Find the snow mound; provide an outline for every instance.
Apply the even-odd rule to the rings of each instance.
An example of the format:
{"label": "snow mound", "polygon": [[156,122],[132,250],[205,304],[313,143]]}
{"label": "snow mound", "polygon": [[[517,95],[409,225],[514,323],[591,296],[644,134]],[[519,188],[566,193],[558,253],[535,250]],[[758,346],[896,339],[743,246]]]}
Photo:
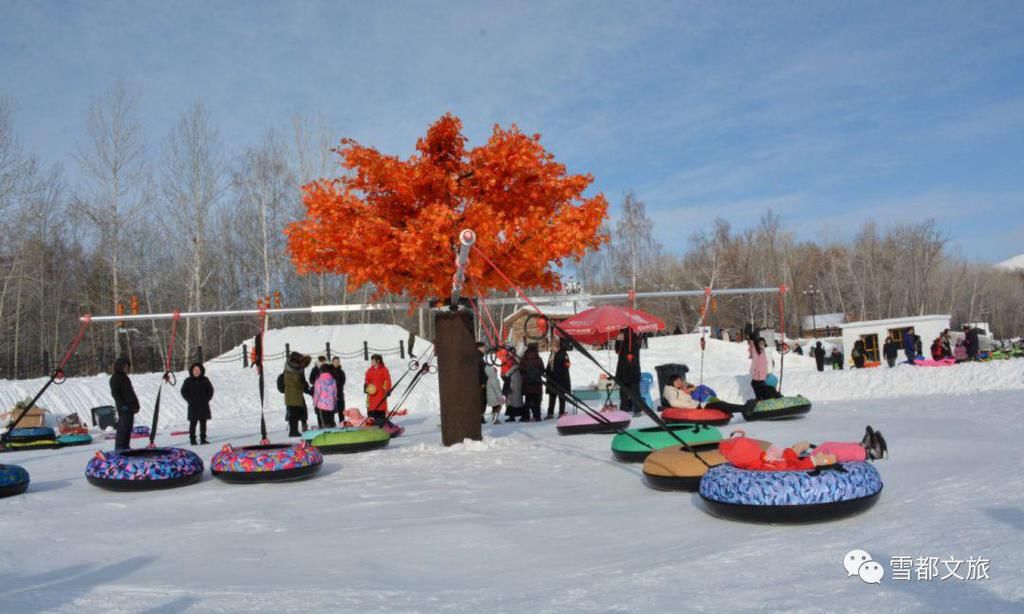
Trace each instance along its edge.
{"label": "snow mound", "polygon": [[1024,253],[996,264],[995,267],[1010,270],[1024,270]]}

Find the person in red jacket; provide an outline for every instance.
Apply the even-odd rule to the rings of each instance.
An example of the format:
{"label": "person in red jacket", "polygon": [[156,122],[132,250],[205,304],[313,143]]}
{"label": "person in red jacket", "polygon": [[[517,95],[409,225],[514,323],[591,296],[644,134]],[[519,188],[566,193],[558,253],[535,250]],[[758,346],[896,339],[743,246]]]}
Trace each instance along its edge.
{"label": "person in red jacket", "polygon": [[371,358],[371,365],[365,374],[364,385],[364,391],[367,395],[367,402],[368,418],[372,419],[374,424],[382,427],[386,422],[386,415],[388,410],[387,397],[392,385],[390,373],[383,363],[383,357],[379,354],[373,354]]}
{"label": "person in red jacket", "polygon": [[[773,444],[765,451],[756,440],[745,437],[743,431],[734,432],[732,437],[719,443],[719,449],[728,461],[738,468],[759,471],[781,471],[808,470],[820,466],[833,465],[839,462],[853,462],[883,459],[887,454],[887,445],[881,434],[868,426],[864,437],[860,443],[846,442],[826,442],[814,447],[809,442],[803,441],[786,448],[782,448]],[[812,450],[811,454],[803,454]]]}

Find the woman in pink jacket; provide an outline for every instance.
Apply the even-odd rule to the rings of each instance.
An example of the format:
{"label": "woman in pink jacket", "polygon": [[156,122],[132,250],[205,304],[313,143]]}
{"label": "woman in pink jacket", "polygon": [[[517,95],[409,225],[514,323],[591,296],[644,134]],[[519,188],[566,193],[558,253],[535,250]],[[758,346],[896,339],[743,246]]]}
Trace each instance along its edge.
{"label": "woman in pink jacket", "polygon": [[755,340],[752,336],[748,341],[748,354],[751,360],[750,370],[751,380],[751,385],[757,400],[773,398],[777,398],[781,395],[772,387],[764,383],[768,375],[768,358],[766,350],[766,343],[763,338],[759,337]]}

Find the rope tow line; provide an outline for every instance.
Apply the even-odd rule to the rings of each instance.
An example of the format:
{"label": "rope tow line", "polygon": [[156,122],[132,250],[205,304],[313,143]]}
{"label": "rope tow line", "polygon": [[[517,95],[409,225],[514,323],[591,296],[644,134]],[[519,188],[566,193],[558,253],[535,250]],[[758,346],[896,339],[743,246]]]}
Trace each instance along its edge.
{"label": "rope tow line", "polygon": [[162,376],[155,402],[150,431],[148,448],[155,448],[155,440],[159,417],[159,412],[162,392],[164,382],[174,387],[176,380],[171,369],[172,359],[176,336],[176,331],[177,325],[180,319],[180,311],[176,310],[173,312],[171,333],[165,363],[165,370]]}
{"label": "rope tow line", "polygon": [[[610,372],[580,343],[571,335],[562,330],[560,326],[548,318],[549,325],[563,337],[569,339],[570,343],[586,358],[592,362],[603,372],[619,385],[621,394],[625,394],[631,400],[660,427],[675,439],[685,449],[690,452],[704,464],[710,466],[697,452],[671,429],[667,425],[661,417],[649,407],[640,395],[632,390],[630,386],[625,386]],[[518,285],[514,284],[496,264],[488,258],[486,254],[478,247],[476,251],[503,279],[519,296],[539,313],[543,314],[542,310],[521,291]]]}
{"label": "rope tow line", "polygon": [[[710,307],[710,303],[712,290],[710,286],[705,288],[705,301],[704,308],[701,313],[701,319],[700,324],[701,334],[700,343],[701,355],[699,381],[699,385],[703,387],[703,381],[704,363],[706,348],[705,331],[706,315]],[[698,405],[699,409],[704,409],[705,405],[705,401],[699,400]]]}
{"label": "rope tow line", "polygon": [[23,407],[21,412],[0,439],[6,440],[9,433],[16,428],[18,424],[52,384],[60,385],[65,381],[66,377],[64,372],[64,368],[84,338],[86,332],[88,327],[92,321],[92,317],[87,314],[81,318],[81,324],[78,332],[69,345],[67,351],[59,364],[53,371],[46,382],[25,407]]}

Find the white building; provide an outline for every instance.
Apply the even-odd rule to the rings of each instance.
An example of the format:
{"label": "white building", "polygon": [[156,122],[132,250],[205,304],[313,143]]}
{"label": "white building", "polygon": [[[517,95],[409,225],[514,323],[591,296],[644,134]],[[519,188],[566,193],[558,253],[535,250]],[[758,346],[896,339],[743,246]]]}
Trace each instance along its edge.
{"label": "white building", "polygon": [[848,357],[857,340],[863,341],[869,361],[882,362],[881,350],[887,336],[892,337],[903,355],[903,336],[907,329],[921,338],[922,354],[928,356],[929,348],[933,340],[950,327],[951,315],[922,315],[871,321],[850,322],[842,325],[842,340],[844,353]]}
{"label": "white building", "polygon": [[826,313],[807,316],[803,316],[801,323],[801,336],[806,338],[813,337],[817,338],[837,336],[842,326],[846,321],[845,313]]}

